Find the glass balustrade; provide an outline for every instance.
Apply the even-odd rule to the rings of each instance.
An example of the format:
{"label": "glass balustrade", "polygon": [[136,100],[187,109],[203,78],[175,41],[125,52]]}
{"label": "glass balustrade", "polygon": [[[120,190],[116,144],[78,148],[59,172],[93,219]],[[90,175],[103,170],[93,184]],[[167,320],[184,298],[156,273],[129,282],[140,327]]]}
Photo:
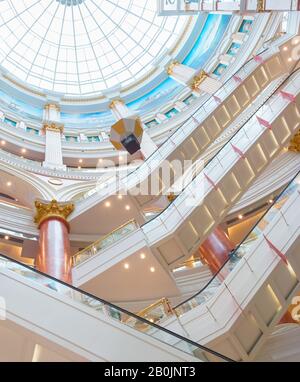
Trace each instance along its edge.
{"label": "glass balustrade", "polygon": [[73,257],[73,264],[74,266],[78,265],[99,253],[102,250],[106,248],[115,243],[129,234],[135,231],[139,227],[135,220],[131,220],[124,224],[113,231],[107,235],[76,254]]}
{"label": "glass balustrade", "polygon": [[231,272],[235,269],[240,260],[245,257],[245,256],[261,236],[263,232],[272,221],[274,217],[277,213],[287,201],[292,194],[299,188],[300,180],[300,175],[298,174],[273,203],[267,211],[261,218],[238,247],[231,253],[229,259],[205,287],[198,293],[188,300],[174,308],[174,312],[179,316],[192,309],[195,307],[207,302],[215,293],[217,289]]}
{"label": "glass balustrade", "polygon": [[112,320],[115,320],[125,325],[154,338],[177,349],[187,353],[199,360],[206,362],[211,360],[216,361],[232,361],[232,360],[210,349],[200,345],[188,339],[159,326],[145,319],[103,300],[82,291],[70,285],[63,283],[56,279],[46,275],[33,269],[29,266],[24,265],[3,255],[0,255],[0,271],[3,269],[13,272],[21,276],[34,285],[39,285],[55,291],[66,298],[74,301],[97,312],[99,318],[103,315]]}
{"label": "glass balustrade", "polygon": [[[237,75],[242,81],[248,77],[260,64],[252,58],[240,68],[225,82],[221,88],[217,90],[213,96],[209,97],[209,99],[188,117],[186,121],[173,132],[153,154],[149,156],[145,162],[124,177],[124,183],[129,190],[131,185],[134,186],[137,179],[142,176],[147,176],[150,172],[154,170],[161,161],[171,154],[175,147],[181,144],[197,127],[204,118],[215,110],[218,105],[217,99],[222,101],[228,97],[238,85],[235,79]],[[102,190],[105,188],[98,186],[91,190],[90,190],[78,200],[78,202],[83,201],[99,192],[103,193],[103,196],[110,194],[114,191],[115,182],[111,182],[106,184],[106,193]],[[263,60],[267,60],[275,53],[270,49],[265,49],[260,54]]]}

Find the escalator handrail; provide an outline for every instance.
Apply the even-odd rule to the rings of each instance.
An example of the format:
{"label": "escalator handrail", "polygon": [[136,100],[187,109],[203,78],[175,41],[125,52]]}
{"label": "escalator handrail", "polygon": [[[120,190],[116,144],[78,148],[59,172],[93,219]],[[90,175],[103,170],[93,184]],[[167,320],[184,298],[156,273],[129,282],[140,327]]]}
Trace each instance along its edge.
{"label": "escalator handrail", "polygon": [[230,254],[228,258],[224,263],[219,269],[218,271],[203,288],[192,296],[182,302],[176,306],[172,308],[174,311],[191,300],[203,293],[218,277],[227,264],[240,248],[248,238],[251,234],[258,226],[260,223],[279,200],[294,181],[299,175],[300,174],[300,170],[299,170],[296,175],[292,178],[280,193],[269,206],[265,212],[251,229],[245,236],[240,243]]}
{"label": "escalator handrail", "polygon": [[[219,154],[222,151],[228,146],[235,137],[243,128],[253,117],[253,115],[251,115],[237,130],[223,146],[214,154],[212,158],[209,159],[202,170],[202,171],[214,160]],[[172,206],[176,200],[176,197],[170,204],[152,219],[148,221],[141,225],[141,228],[148,224],[150,222],[157,218]],[[278,86],[280,87],[284,86],[288,80],[300,70],[300,68],[297,68],[297,69],[290,73],[285,80]],[[277,93],[278,89],[278,88],[274,90],[274,91],[266,100],[264,104],[260,107],[254,115],[255,116],[261,109],[265,107],[266,103],[267,102]],[[194,180],[198,174],[196,174],[189,182],[189,183],[185,185],[186,186],[182,188],[181,193],[185,191],[185,190]],[[298,63],[296,63],[294,69],[296,68]]]}
{"label": "escalator handrail", "polygon": [[[4,258],[13,263],[18,264],[19,267],[25,268],[31,271],[47,278],[55,282],[71,289],[76,292],[80,293],[105,305],[113,309],[133,318],[137,321],[139,321],[158,330],[160,330],[174,337],[191,345],[223,360],[229,362],[235,362],[234,360],[205,346],[201,345],[194,341],[170,330],[153,323],[142,317],[140,317],[133,313],[125,309],[92,294],[54,277],[31,267],[31,266],[24,264],[19,261],[8,256],[0,253],[0,257]],[[126,323],[121,321],[121,323],[127,326]],[[161,341],[164,343],[168,344],[167,342]],[[159,338],[153,337],[156,338],[159,342]],[[0,266],[0,272],[2,267]]]}

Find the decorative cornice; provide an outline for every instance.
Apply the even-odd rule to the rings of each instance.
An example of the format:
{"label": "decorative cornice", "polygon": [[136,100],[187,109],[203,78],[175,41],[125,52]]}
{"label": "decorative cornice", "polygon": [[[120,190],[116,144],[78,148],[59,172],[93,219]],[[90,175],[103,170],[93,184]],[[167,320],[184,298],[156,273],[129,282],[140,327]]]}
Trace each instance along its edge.
{"label": "decorative cornice", "polygon": [[40,228],[41,224],[45,221],[51,218],[55,218],[63,221],[69,229],[69,225],[67,221],[68,216],[73,212],[75,207],[73,203],[59,203],[54,198],[51,202],[47,202],[35,201],[36,214],[34,218],[34,222],[38,225],[38,228]]}
{"label": "decorative cornice", "polygon": [[167,73],[168,75],[172,75],[175,67],[181,64],[177,61],[173,61],[168,67],[167,69]]}
{"label": "decorative cornice", "polygon": [[202,68],[199,73],[194,77],[191,83],[191,89],[194,90],[195,90],[199,89],[200,84],[207,78],[208,78],[208,75]]}

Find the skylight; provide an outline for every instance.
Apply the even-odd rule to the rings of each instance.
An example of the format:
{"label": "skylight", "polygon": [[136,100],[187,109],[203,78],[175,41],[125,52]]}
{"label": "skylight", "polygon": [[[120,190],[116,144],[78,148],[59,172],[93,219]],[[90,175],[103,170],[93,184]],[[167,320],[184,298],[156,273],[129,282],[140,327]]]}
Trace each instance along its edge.
{"label": "skylight", "polygon": [[92,95],[111,88],[130,85],[146,75],[153,67],[154,62],[161,53],[174,46],[182,34],[188,19],[187,17],[157,17],[156,12],[156,0],[5,0],[0,2],[0,65],[16,77],[27,83],[43,89],[70,95]]}

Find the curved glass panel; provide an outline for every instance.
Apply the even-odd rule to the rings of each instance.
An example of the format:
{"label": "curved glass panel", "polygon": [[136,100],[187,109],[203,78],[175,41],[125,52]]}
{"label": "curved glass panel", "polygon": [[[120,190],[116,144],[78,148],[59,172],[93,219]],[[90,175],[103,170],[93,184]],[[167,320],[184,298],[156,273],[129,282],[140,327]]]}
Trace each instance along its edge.
{"label": "curved glass panel", "polygon": [[159,57],[178,43],[189,21],[188,17],[158,17],[156,11],[156,1],[139,0],[8,0],[0,2],[0,65],[23,81],[43,89],[73,95],[90,95],[112,87],[134,83],[152,69]]}

